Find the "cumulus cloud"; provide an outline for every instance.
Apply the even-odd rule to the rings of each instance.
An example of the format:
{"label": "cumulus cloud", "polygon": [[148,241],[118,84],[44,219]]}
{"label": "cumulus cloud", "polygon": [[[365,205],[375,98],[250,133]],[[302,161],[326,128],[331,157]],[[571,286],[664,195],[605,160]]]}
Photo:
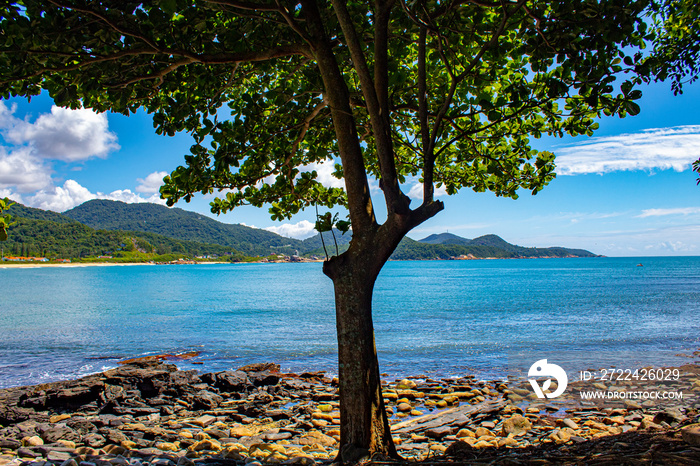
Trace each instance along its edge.
{"label": "cumulus cloud", "polygon": [[303,172],[317,171],[317,176],[316,180],[327,188],[345,188],[344,181],[345,180],[336,178],[333,174],[335,170],[335,161],[331,160],[324,160],[320,162],[314,162],[305,166],[300,170]]}
{"label": "cumulus cloud", "polygon": [[307,220],[303,220],[295,224],[284,224],[277,226],[268,227],[264,229],[286,237],[290,237],[298,239],[304,239],[316,235],[315,224]]}
{"label": "cumulus cloud", "polygon": [[676,127],[648,129],[639,133],[623,134],[616,136],[591,138],[585,142],[555,148],[558,175],[573,175],[595,173],[600,174],[617,171],[649,170],[647,171],[672,169],[679,172],[688,169],[693,161],[700,156],[700,125],[689,125]]}
{"label": "cumulus cloud", "polygon": [[[411,188],[407,194],[409,198],[419,200],[423,200],[423,183],[415,183]],[[442,186],[434,189],[434,197],[437,197],[447,195],[446,187],[443,184]]]}
{"label": "cumulus cloud", "polygon": [[103,199],[116,200],[131,203],[140,203],[145,202],[165,204],[165,201],[160,199],[155,195],[145,198],[138,194],[133,192],[128,189],[122,190],[117,190],[107,194],[100,192],[93,193],[88,189],[84,187],[74,180],[68,180],[61,186],[56,186],[49,189],[41,190],[32,196],[26,197],[23,203],[32,207],[59,212],[63,212],[92,199]]}
{"label": "cumulus cloud", "polygon": [[656,209],[647,209],[642,211],[642,214],[638,215],[637,218],[642,218],[662,216],[675,215],[685,215],[700,214],[700,207],[690,207],[686,208],[678,208]]}
{"label": "cumulus cloud", "polygon": [[26,193],[47,188],[53,184],[50,176],[51,170],[44,161],[32,155],[30,147],[20,147],[8,152],[4,147],[0,147],[0,188],[5,189],[12,189],[20,193]]}
{"label": "cumulus cloud", "polygon": [[140,184],[134,189],[138,192],[143,193],[157,193],[163,184],[163,179],[168,173],[164,171],[158,171],[150,174],[144,179],[139,178],[137,180]]}
{"label": "cumulus cloud", "polygon": [[8,108],[4,103],[0,102],[0,128],[6,141],[16,145],[28,144],[34,155],[42,158],[70,162],[84,160],[95,157],[104,158],[111,152],[118,149],[117,136],[108,130],[108,121],[105,114],[98,114],[88,109],[80,109],[74,110],[53,106],[50,112],[39,116],[34,123],[14,117],[15,106]]}

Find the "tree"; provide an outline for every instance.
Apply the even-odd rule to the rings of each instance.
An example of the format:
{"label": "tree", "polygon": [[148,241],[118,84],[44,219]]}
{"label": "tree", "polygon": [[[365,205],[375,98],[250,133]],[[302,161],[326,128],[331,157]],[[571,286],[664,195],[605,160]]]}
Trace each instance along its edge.
{"label": "tree", "polygon": [[3,212],[8,210],[14,204],[7,198],[3,198],[5,199],[0,199],[0,241],[6,241],[8,238],[8,228],[14,224],[12,221],[10,214],[4,214]]}
{"label": "tree", "polygon": [[[161,193],[170,205],[181,199],[190,200],[195,193],[220,193],[211,210],[220,214],[241,205],[269,206],[273,219],[284,219],[311,205],[347,208],[353,234],[349,250],[326,261],[322,270],[334,283],[338,337],[341,416],[341,460],[351,461],[370,453],[396,457],[382,398],[371,311],[373,285],[384,264],[406,233],[445,208],[435,197],[436,186],[452,195],[462,188],[515,198],[520,188],[536,193],[554,178],[554,154],[532,149],[529,137],[593,134],[598,116],[638,114],[639,78],[617,79],[642,61],[640,49],[648,35],[643,16],[647,1],[622,0],[486,0],[345,2],[341,0],[160,0],[150,1],[25,0],[1,7],[0,90],[2,97],[35,95],[45,88],[59,105],[128,114],[142,108],[151,113],[157,134],[190,131],[195,141],[183,164],[166,177]],[[335,163],[335,177],[344,180],[344,189],[322,186],[313,167],[322,161]],[[413,208],[404,192],[407,182],[418,179],[423,183],[423,203]],[[378,220],[372,198],[383,197],[386,219]]]}
{"label": "tree", "polygon": [[[653,35],[653,49],[651,53],[638,67],[637,72],[647,82],[654,80],[659,81],[670,79],[674,94],[683,94],[683,85],[696,81],[700,75],[700,5],[694,0],[664,0],[660,2],[653,2],[651,6],[652,17],[654,22]],[[692,164],[692,170],[700,174],[700,158]],[[700,185],[700,175],[697,179],[697,184]]]}

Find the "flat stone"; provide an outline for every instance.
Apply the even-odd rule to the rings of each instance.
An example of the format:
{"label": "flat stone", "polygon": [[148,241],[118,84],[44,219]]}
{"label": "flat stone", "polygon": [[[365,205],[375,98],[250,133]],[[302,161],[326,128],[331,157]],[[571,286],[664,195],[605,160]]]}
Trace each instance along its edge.
{"label": "flat stone", "polygon": [[561,423],[565,426],[575,430],[579,428],[577,424],[572,420],[568,418],[564,418]]}
{"label": "flat stone", "polygon": [[207,427],[212,424],[216,421],[216,417],[209,415],[203,415],[191,421],[192,424],[202,427]]}
{"label": "flat stone", "polygon": [[62,462],[67,460],[71,458],[71,454],[67,452],[63,451],[59,451],[53,450],[48,452],[46,456],[49,461],[58,461]]}
{"label": "flat stone", "polygon": [[692,445],[700,445],[700,423],[696,424],[692,424],[685,427],[681,429],[681,434],[684,441]]}

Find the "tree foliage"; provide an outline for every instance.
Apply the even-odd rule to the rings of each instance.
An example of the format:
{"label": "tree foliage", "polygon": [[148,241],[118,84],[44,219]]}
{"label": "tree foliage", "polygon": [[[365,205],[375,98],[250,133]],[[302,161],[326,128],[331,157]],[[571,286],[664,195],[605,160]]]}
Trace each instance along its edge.
{"label": "tree foliage", "polygon": [[[199,193],[219,193],[211,209],[218,214],[242,205],[268,206],[274,219],[286,218],[311,205],[346,207],[354,236],[347,251],[324,262],[324,273],[334,281],[338,338],[341,417],[341,460],[360,459],[366,450],[396,456],[382,398],[371,311],[373,287],[380,270],[407,232],[445,208],[435,197],[436,186],[452,195],[464,187],[516,199],[521,188],[537,194],[554,176],[554,154],[532,148],[530,137],[593,134],[598,116],[638,114],[641,78],[634,73],[644,60],[640,50],[652,37],[644,20],[647,0],[376,0],[372,2],[333,0],[158,0],[150,1],[25,0],[0,6],[0,96],[35,95],[45,88],[59,105],[131,113],[142,107],[152,114],[157,133],[191,132],[195,141],[183,165],[172,171],[160,193],[171,204]],[[320,182],[316,168],[323,162],[335,164],[334,176],[343,179],[344,189]],[[404,191],[417,180],[423,184],[422,202],[414,208]],[[378,222],[373,201],[381,192],[387,220]]]}
{"label": "tree foliage", "polygon": [[[394,203],[400,198],[397,184],[414,175],[428,181],[425,202],[432,202],[432,182],[445,186],[451,194],[464,187],[516,198],[518,187],[537,192],[554,176],[553,154],[532,150],[528,137],[546,134],[591,134],[601,113],[622,115],[639,112],[632,79],[614,87],[616,76],[639,61],[639,54],[626,55],[625,47],[641,47],[647,26],[638,16],[646,3],[604,1],[403,3],[379,2],[369,7],[364,3],[199,1],[101,2],[54,0],[11,3],[2,10],[3,45],[0,49],[1,95],[34,95],[47,88],[58,105],[110,110],[127,114],[142,107],[151,112],[157,133],[192,132],[196,142],[183,165],[168,178],[162,194],[172,203],[198,192],[227,191],[211,205],[214,212],[224,212],[241,204],[268,205],[274,218],[284,218],[311,204],[347,205],[347,194],[338,188],[328,188],[319,183],[311,164],[340,158],[338,142],[331,123],[331,107],[319,63],[318,36],[323,32],[336,63],[356,125],[365,170],[380,180]],[[312,15],[324,25],[325,31],[313,31]],[[344,169],[339,163],[335,175],[343,177]]]}
{"label": "tree foliage", "polygon": [[682,93],[683,84],[691,83],[697,80],[700,75],[700,4],[694,0],[664,0],[659,2],[653,2],[651,8],[652,16],[654,23],[653,49],[651,54],[642,64],[637,71],[648,81],[652,79],[659,81],[670,79],[674,94]]}
{"label": "tree foliage", "polygon": [[8,239],[8,235],[7,231],[10,226],[14,224],[10,215],[3,212],[7,211],[11,206],[15,205],[7,198],[3,198],[5,199],[0,199],[0,241],[5,241]]}

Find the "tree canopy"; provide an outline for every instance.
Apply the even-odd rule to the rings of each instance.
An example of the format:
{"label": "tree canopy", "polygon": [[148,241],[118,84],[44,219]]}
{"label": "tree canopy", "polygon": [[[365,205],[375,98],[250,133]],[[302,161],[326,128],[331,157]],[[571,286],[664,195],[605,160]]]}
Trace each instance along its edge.
{"label": "tree canopy", "polygon": [[7,241],[8,237],[7,229],[13,224],[10,214],[4,213],[14,204],[7,198],[3,198],[5,199],[0,199],[0,241]]}
{"label": "tree canopy", "polygon": [[[13,2],[2,9],[4,42],[0,48],[1,96],[37,94],[46,88],[58,105],[130,113],[141,107],[152,113],[157,133],[192,132],[196,142],[185,163],[168,178],[163,194],[171,203],[196,193],[226,190],[211,208],[220,213],[242,204],[269,205],[274,218],[284,218],[311,204],[347,205],[347,191],[321,186],[308,166],[323,161],[343,159],[331,120],[333,104],[328,87],[345,88],[343,98],[354,119],[363,171],[380,180],[391,211],[405,202],[398,186],[410,175],[426,180],[424,204],[433,202],[433,182],[451,194],[464,187],[516,198],[518,187],[537,193],[554,176],[553,154],[532,150],[528,137],[546,134],[592,134],[599,114],[636,114],[640,92],[633,89],[634,79],[615,84],[616,76],[638,64],[641,54],[625,52],[641,47],[647,28],[639,16],[646,2],[580,1],[530,2],[409,2],[379,1],[372,5],[349,2],[265,2],[164,0],[149,2],[98,2],[56,0]],[[335,61],[336,82],[329,83],[321,66],[322,52]],[[337,164],[336,176],[348,178],[348,166]]]}
{"label": "tree canopy", "polygon": [[[341,417],[340,460],[359,459],[368,452],[396,455],[383,403],[371,315],[372,292],[377,275],[406,233],[445,208],[435,197],[437,187],[452,195],[464,187],[514,198],[522,188],[535,194],[555,177],[554,153],[533,149],[529,139],[549,135],[592,135],[600,115],[637,115],[642,77],[637,74],[645,59],[641,50],[654,36],[646,22],[648,0],[376,0],[372,2],[333,0],[158,0],[150,1],[24,0],[0,6],[0,97],[32,96],[46,89],[58,105],[130,114],[141,108],[153,114],[154,129],[161,134],[190,131],[195,141],[183,164],[166,177],[161,194],[171,204],[199,193],[220,193],[211,210],[220,214],[241,205],[268,206],[274,219],[286,218],[311,205],[348,208],[350,225],[338,223],[331,215],[322,218],[325,227],[352,227],[353,237],[348,250],[324,262],[324,272],[334,281],[338,338]],[[321,182],[315,169],[321,163],[334,163],[334,177],[343,180],[343,188]],[[412,208],[405,188],[417,180],[423,184],[422,203]],[[373,199],[383,197],[387,219],[377,220]]]}

